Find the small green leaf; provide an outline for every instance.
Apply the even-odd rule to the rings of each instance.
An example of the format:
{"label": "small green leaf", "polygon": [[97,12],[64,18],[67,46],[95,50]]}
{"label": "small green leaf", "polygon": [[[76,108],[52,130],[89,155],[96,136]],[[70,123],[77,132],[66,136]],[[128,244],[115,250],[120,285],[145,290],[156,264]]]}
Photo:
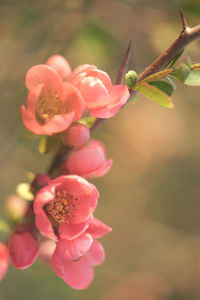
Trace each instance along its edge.
{"label": "small green leaf", "polygon": [[58,138],[55,134],[54,136],[42,136],[40,140],[40,142],[38,148],[38,149],[41,154],[46,154],[50,153],[56,148],[58,140]]}
{"label": "small green leaf", "polygon": [[174,106],[172,102],[170,97],[162,91],[156,87],[151,85],[147,83],[141,83],[141,84],[135,87],[135,91],[136,90],[154,102],[164,107],[169,108],[173,108]]}
{"label": "small green leaf", "polygon": [[145,78],[141,81],[138,84],[138,85],[144,82],[149,82],[156,81],[164,77],[165,77],[171,73],[172,73],[173,69],[167,69],[163,70],[154,74],[151,75]]}
{"label": "small green leaf", "polygon": [[149,84],[156,87],[161,90],[169,96],[171,96],[173,92],[174,89],[173,88],[171,85],[164,81],[156,81],[152,82],[149,82]]}
{"label": "small green leaf", "polygon": [[172,76],[173,76],[183,83],[186,79],[190,73],[191,70],[190,59],[189,57],[186,57],[182,64],[169,75]]}
{"label": "small green leaf", "polygon": [[22,198],[26,200],[31,201],[34,199],[34,195],[31,193],[30,188],[30,184],[26,183],[21,183],[17,185],[16,189],[16,193]]}
{"label": "small green leaf", "polygon": [[181,56],[183,54],[184,50],[183,50],[179,52],[170,62],[167,67],[168,69],[172,67],[177,61]]}
{"label": "small green leaf", "polygon": [[127,72],[125,76],[126,84],[129,89],[133,88],[137,81],[137,77],[138,77],[137,73],[133,70],[132,70],[128,72]]}
{"label": "small green leaf", "polygon": [[184,84],[194,86],[200,86],[200,69],[196,69],[196,70],[191,71],[187,78],[186,79],[184,83]]}
{"label": "small green leaf", "polygon": [[79,120],[78,123],[82,124],[88,127],[89,128],[91,128],[95,122],[96,120],[97,119],[89,115]]}

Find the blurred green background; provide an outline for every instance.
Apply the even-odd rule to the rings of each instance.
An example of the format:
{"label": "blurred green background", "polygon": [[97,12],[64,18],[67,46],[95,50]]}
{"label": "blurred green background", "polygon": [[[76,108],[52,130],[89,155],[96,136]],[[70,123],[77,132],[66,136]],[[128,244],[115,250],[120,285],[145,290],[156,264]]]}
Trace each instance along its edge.
{"label": "blurred green background", "polygon": [[[90,287],[84,291],[75,291],[70,288],[52,272],[51,268],[37,262],[28,270],[20,271],[11,267],[6,277],[0,284],[0,300],[26,299],[33,300],[39,299],[102,300],[119,299],[134,300],[200,300],[200,294],[200,116],[200,88],[183,86],[179,84],[173,98],[176,108],[168,110],[158,106],[143,97],[123,108],[116,117],[108,121],[96,135],[106,143],[108,156],[115,160],[111,171],[104,177],[94,181],[100,191],[101,197],[95,215],[113,228],[113,232],[102,239],[107,258],[103,265],[95,269],[95,279]],[[37,141],[26,138],[24,127],[20,118],[20,106],[25,103],[26,93],[24,78],[27,70],[34,64],[44,63],[49,56],[57,53],[65,56],[73,68],[82,63],[94,64],[108,73],[114,81],[128,42],[133,39],[131,68],[139,72],[149,64],[174,40],[181,30],[179,8],[183,9],[190,25],[200,24],[200,0],[93,0],[50,0],[46,1],[32,0],[0,0],[0,88],[1,92],[0,111],[0,173],[1,207],[6,196],[14,191],[18,182],[26,181],[26,171],[43,172],[48,165],[50,158],[37,153]],[[200,62],[200,41],[196,41],[186,49],[186,54],[191,56],[194,62]]]}

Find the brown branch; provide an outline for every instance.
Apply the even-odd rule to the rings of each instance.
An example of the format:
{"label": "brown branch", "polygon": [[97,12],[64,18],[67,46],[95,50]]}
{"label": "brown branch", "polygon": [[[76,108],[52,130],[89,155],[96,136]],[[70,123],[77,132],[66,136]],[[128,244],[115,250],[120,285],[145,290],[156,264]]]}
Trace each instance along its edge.
{"label": "brown branch", "polygon": [[140,81],[150,75],[159,71],[160,71],[166,67],[175,56],[183,50],[193,41],[199,38],[200,36],[200,25],[193,27],[192,28],[187,25],[187,22],[184,16],[182,10],[181,13],[181,18],[183,29],[180,34],[177,38],[168,49],[167,49],[149,66],[138,76],[138,81]]}

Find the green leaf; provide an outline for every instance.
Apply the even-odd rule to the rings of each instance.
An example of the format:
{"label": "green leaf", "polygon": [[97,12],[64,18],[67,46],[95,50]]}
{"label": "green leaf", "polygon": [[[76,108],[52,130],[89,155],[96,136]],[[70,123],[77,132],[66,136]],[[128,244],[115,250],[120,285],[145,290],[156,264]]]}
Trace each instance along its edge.
{"label": "green leaf", "polygon": [[169,96],[171,96],[174,90],[172,86],[168,83],[164,81],[153,81],[155,82],[150,82],[149,84],[156,87],[164,92]]}
{"label": "green leaf", "polygon": [[54,151],[57,145],[58,140],[58,136],[54,135],[55,136],[42,136],[40,140],[39,146],[38,147],[38,151],[42,154],[47,154],[53,152],[53,149]]}
{"label": "green leaf", "polygon": [[22,198],[26,200],[31,201],[34,199],[34,195],[31,193],[30,188],[30,184],[26,183],[21,183],[17,185],[16,189],[16,193]]}
{"label": "green leaf", "polygon": [[89,115],[79,120],[78,123],[82,124],[88,127],[89,128],[91,128],[95,122],[96,120],[97,119]]}
{"label": "green leaf", "polygon": [[181,82],[183,83],[186,79],[190,73],[191,70],[190,59],[191,58],[187,57],[180,66],[171,73],[170,76],[174,76],[176,78]]}
{"label": "green leaf", "polygon": [[187,78],[186,79],[184,83],[184,84],[194,86],[200,86],[200,69],[196,69],[196,70],[191,71]]}
{"label": "green leaf", "polygon": [[151,75],[145,78],[141,81],[138,84],[138,85],[144,82],[149,82],[156,81],[164,77],[165,77],[171,73],[172,73],[173,69],[166,69]]}
{"label": "green leaf", "polygon": [[183,54],[184,50],[183,50],[179,52],[170,62],[167,67],[168,69],[172,67],[177,61],[181,56]]}
{"label": "green leaf", "polygon": [[170,97],[162,91],[156,87],[151,85],[147,83],[141,83],[141,84],[135,87],[135,91],[136,90],[154,102],[164,107],[169,108],[173,108],[174,106],[172,102]]}

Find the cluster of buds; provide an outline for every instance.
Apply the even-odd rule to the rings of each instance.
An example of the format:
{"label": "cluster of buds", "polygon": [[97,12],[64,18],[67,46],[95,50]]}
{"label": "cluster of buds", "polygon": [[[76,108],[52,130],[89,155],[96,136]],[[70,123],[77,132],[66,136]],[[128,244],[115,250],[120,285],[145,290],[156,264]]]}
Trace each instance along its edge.
{"label": "cluster of buds", "polygon": [[86,289],[94,277],[93,267],[99,265],[104,261],[105,255],[104,250],[98,239],[111,231],[110,227],[93,216],[98,203],[99,193],[97,189],[92,183],[88,182],[86,178],[94,178],[102,176],[107,173],[112,164],[112,159],[107,159],[104,144],[98,140],[90,139],[90,129],[85,125],[81,124],[81,118],[89,116],[93,118],[112,118],[129,98],[128,88],[124,85],[112,85],[109,75],[92,65],[81,65],[72,72],[69,64],[63,56],[56,55],[49,58],[45,64],[33,66],[26,74],[26,86],[28,90],[27,107],[22,106],[22,119],[26,128],[37,135],[58,136],[61,143],[67,146],[70,151],[67,158],[59,168],[58,177],[50,178],[49,174],[41,174],[36,176],[31,185],[31,190],[34,195],[34,199],[28,207],[23,220],[16,227],[8,243],[8,250],[2,243],[0,250],[0,279],[4,276],[8,266],[8,254],[14,266],[20,269],[29,268],[39,255],[47,261],[51,261],[52,267],[57,276],[61,277],[67,284],[76,289]]}

